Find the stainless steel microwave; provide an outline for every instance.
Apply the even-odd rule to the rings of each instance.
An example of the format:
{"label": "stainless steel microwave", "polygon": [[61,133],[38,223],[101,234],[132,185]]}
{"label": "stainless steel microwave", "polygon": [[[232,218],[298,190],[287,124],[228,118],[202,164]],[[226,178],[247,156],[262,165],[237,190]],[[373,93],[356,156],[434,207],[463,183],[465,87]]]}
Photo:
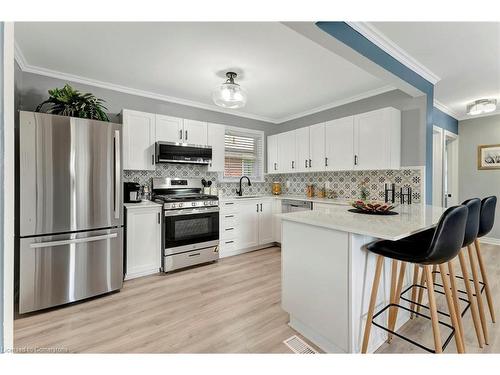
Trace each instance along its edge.
{"label": "stainless steel microwave", "polygon": [[212,150],[211,146],[199,145],[194,145],[182,143],[170,142],[156,142],[155,147],[155,158],[157,163],[176,163],[199,164],[210,164],[212,159]]}

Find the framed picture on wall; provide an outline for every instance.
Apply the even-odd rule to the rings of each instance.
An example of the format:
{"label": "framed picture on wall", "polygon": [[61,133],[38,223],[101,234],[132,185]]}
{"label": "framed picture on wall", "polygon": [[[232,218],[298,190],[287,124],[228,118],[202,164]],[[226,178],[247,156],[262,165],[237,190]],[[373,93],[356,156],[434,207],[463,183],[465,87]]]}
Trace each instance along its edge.
{"label": "framed picture on wall", "polygon": [[478,145],[478,169],[483,170],[500,169],[500,144],[496,144],[492,145]]}

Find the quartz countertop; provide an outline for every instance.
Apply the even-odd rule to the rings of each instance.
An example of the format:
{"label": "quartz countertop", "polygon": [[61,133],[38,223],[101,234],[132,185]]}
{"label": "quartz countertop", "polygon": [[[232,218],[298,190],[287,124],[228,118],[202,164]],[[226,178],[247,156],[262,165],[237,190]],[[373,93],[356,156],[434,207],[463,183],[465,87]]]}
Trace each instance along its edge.
{"label": "quartz countertop", "polygon": [[402,205],[395,208],[394,211],[399,212],[399,215],[381,216],[383,215],[371,215],[348,212],[349,207],[338,205],[333,205],[325,211],[304,211],[281,214],[277,214],[282,220],[295,222],[363,235],[395,241],[435,226],[445,209],[441,207],[426,205],[415,204],[413,205]]}
{"label": "quartz countertop", "polygon": [[328,204],[341,205],[347,205],[350,203],[344,199],[319,198],[315,197],[309,198],[305,196],[299,195],[251,195],[247,196],[243,195],[242,197],[233,197],[229,196],[223,197],[219,197],[220,202],[237,201],[244,200],[269,198],[283,200],[297,200]]}
{"label": "quartz countertop", "polygon": [[143,199],[141,202],[137,203],[124,203],[124,206],[127,208],[137,208],[156,207],[161,207],[163,206],[159,203],[154,202],[149,200]]}

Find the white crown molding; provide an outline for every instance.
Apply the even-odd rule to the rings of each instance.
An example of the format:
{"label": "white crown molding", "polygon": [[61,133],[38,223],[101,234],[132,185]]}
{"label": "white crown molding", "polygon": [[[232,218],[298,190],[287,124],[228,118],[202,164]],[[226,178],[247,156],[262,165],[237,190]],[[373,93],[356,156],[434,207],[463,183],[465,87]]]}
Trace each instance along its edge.
{"label": "white crown molding", "polygon": [[344,99],[333,102],[322,106],[316,107],[312,109],[288,116],[279,119],[278,124],[280,124],[292,120],[333,108],[350,103],[368,98],[374,96],[385,93],[396,89],[389,85],[379,88],[367,91],[363,93]]}
{"label": "white crown molding", "polygon": [[409,68],[434,85],[440,80],[440,77],[438,76],[399,46],[374,26],[368,22],[347,22],[347,24],[394,58]]}
{"label": "white crown molding", "polygon": [[222,108],[217,106],[156,93],[93,79],[77,75],[62,72],[32,65],[29,64],[17,43],[15,45],[15,59],[22,71],[35,74],[97,87],[139,96],[179,104],[237,116],[266,122],[278,125],[285,122],[353,102],[394,90],[395,88],[391,86],[384,86],[380,88],[372,90],[344,99],[305,111],[281,118],[273,118]]}
{"label": "white crown molding", "polygon": [[454,118],[457,120],[459,120],[463,119],[461,115],[454,111],[450,108],[444,104],[435,99],[434,98],[433,105],[434,107]]}

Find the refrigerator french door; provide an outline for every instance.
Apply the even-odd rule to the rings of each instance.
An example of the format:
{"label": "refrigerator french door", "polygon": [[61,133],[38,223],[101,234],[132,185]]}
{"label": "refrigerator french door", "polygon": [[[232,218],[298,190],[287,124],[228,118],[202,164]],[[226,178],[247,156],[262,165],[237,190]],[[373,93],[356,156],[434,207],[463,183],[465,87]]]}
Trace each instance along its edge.
{"label": "refrigerator french door", "polygon": [[123,213],[122,184],[121,125],[106,122],[31,112],[20,112],[19,137],[19,312],[24,313],[75,301],[119,289],[122,285],[123,273]]}

